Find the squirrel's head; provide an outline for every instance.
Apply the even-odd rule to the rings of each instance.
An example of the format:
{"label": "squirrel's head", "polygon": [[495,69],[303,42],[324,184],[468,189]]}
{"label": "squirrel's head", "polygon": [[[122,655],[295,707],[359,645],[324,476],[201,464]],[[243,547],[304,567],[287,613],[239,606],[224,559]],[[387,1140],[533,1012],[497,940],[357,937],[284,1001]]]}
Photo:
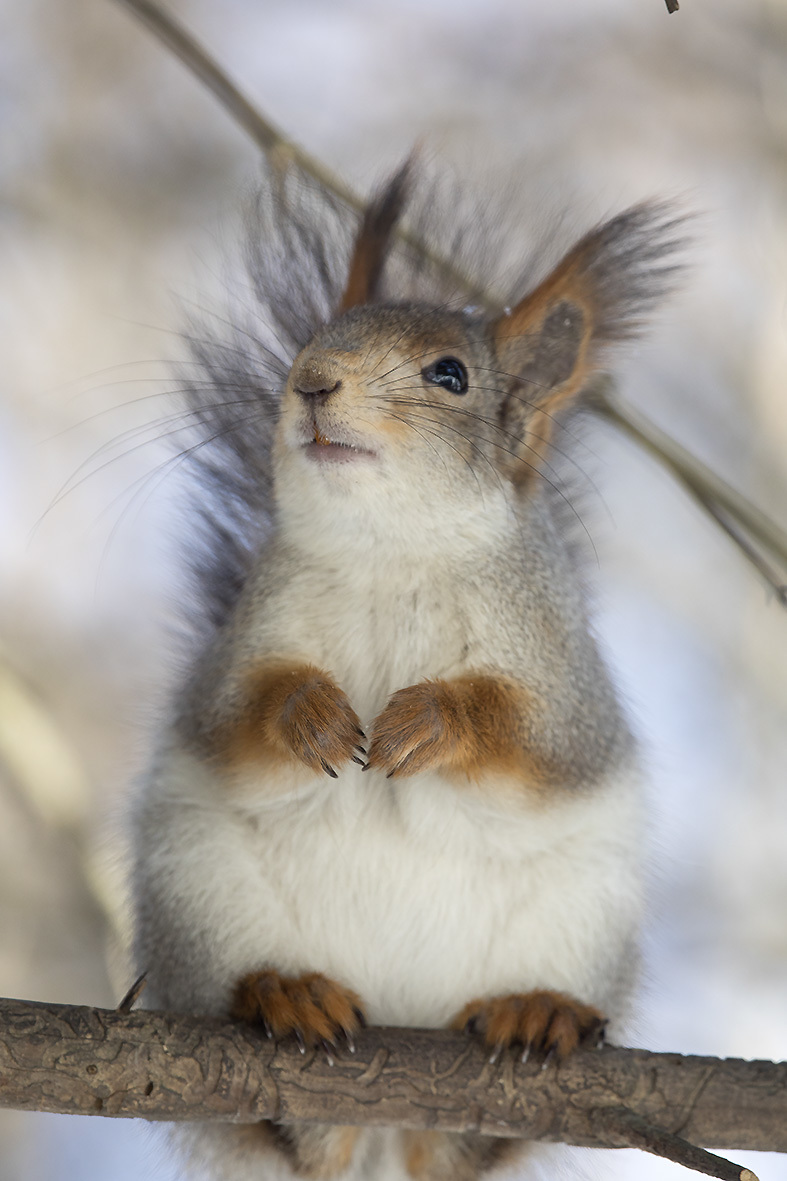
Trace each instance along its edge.
{"label": "squirrel's head", "polygon": [[335,513],[337,496],[345,504],[337,515],[353,529],[377,522],[390,535],[422,527],[438,536],[446,530],[492,528],[509,513],[512,499],[533,489],[545,464],[557,417],[574,406],[594,375],[607,366],[611,346],[637,333],[649,308],[664,291],[675,268],[665,261],[679,243],[673,234],[679,222],[664,205],[643,203],[588,233],[532,291],[511,308],[496,314],[473,310],[453,311],[423,304],[378,302],[379,279],[409,184],[410,165],[405,166],[370,207],[354,245],[347,284],[336,318],[318,332],[294,360],[286,385],[276,439],[276,482],[279,505],[324,527],[323,509]]}

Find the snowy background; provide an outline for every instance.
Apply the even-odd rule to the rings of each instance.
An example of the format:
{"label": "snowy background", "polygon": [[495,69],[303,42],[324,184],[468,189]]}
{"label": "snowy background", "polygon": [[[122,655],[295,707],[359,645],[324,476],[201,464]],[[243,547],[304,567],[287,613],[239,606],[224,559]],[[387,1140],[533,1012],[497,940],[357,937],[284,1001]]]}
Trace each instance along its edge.
{"label": "snowy background", "polygon": [[[226,262],[241,234],[239,211],[257,173],[255,151],[208,94],[112,0],[0,2],[0,995],[114,1006],[130,982],[122,877],[122,806],[171,670],[167,629],[177,591],[170,536],[182,527],[171,507],[177,477],[158,438],[184,304],[221,309]],[[169,0],[268,116],[365,192],[418,141],[477,192],[522,212],[524,241],[532,208],[571,210],[580,229],[646,195],[676,195],[702,213],[690,276],[620,380],[623,393],[783,524],[787,524],[787,335],[787,4],[782,0],[686,0],[672,17],[658,0]],[[652,901],[638,1042],[654,1049],[787,1059],[787,615],[728,544],[656,465],[610,429],[598,426],[582,442],[576,459],[600,489],[581,508],[596,547],[599,626],[646,743],[652,775],[653,842],[660,880]],[[0,1112],[0,1181],[173,1181],[139,1124]],[[633,1153],[585,1153],[581,1166],[611,1178],[678,1178],[679,1169]],[[787,1159],[737,1153],[765,1181],[787,1179]]]}

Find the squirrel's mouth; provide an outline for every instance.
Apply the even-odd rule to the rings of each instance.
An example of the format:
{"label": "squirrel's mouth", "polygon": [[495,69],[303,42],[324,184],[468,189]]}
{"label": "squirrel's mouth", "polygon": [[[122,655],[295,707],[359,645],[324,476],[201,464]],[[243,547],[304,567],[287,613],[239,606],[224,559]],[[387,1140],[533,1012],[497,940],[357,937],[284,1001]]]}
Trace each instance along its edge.
{"label": "squirrel's mouth", "polygon": [[343,462],[364,458],[377,459],[377,453],[346,439],[333,439],[322,433],[315,424],[314,428],[314,438],[302,446],[307,457],[317,462]]}

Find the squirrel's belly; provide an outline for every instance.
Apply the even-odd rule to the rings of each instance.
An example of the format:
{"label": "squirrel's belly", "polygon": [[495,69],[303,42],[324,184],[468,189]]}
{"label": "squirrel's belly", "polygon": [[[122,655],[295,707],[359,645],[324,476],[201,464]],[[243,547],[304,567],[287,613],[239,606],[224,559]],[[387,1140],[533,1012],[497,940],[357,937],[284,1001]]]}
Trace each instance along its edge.
{"label": "squirrel's belly", "polygon": [[442,1026],[472,997],[547,987],[564,990],[607,1009],[616,977],[615,960],[627,954],[639,913],[633,813],[625,804],[626,789],[610,791],[609,807],[596,798],[591,809],[579,801],[515,815],[503,814],[435,776],[420,776],[399,784],[352,769],[312,804],[320,819],[305,806],[268,815],[260,822],[258,854],[266,889],[276,894],[275,921],[259,922],[259,959],[287,973],[318,970],[354,988],[363,998],[369,1019],[375,1023]]}
{"label": "squirrel's belly", "polygon": [[630,775],[582,797],[567,795],[563,803],[503,808],[479,791],[463,790],[432,774],[397,781],[349,767],[335,780],[317,780],[294,798],[267,794],[265,805],[240,807],[199,760],[183,751],[169,751],[152,776],[136,817],[136,838],[155,874],[140,873],[137,883],[140,921],[138,954],[150,970],[151,995],[155,1005],[225,1013],[234,983],[248,972],[269,965],[288,975],[319,970],[360,993],[371,1022],[442,1027],[472,998],[543,987],[564,990],[611,1013],[617,1011],[640,909],[638,791]]}

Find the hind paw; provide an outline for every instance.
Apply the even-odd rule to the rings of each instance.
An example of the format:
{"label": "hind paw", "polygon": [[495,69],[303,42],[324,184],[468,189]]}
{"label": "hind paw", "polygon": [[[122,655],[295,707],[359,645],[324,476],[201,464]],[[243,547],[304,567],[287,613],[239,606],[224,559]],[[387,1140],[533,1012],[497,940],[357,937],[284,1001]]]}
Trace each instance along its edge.
{"label": "hind paw", "polygon": [[264,970],[246,975],[236,984],[230,1012],[233,1017],[251,1024],[261,1025],[269,1037],[278,1039],[291,1035],[295,1037],[302,1051],[321,1044],[330,1055],[331,1048],[338,1050],[342,1042],[354,1052],[354,1035],[365,1023],[360,999],[354,992],[318,973],[306,973],[297,977],[282,976],[274,970]]}
{"label": "hind paw", "polygon": [[490,1059],[495,1061],[505,1048],[520,1047],[523,1060],[533,1053],[547,1061],[555,1057],[560,1060],[578,1048],[598,1045],[603,1038],[606,1019],[600,1011],[563,993],[547,990],[538,990],[523,994],[514,994],[482,1000],[474,1000],[464,1007],[452,1023],[452,1027],[480,1035],[491,1052]]}

